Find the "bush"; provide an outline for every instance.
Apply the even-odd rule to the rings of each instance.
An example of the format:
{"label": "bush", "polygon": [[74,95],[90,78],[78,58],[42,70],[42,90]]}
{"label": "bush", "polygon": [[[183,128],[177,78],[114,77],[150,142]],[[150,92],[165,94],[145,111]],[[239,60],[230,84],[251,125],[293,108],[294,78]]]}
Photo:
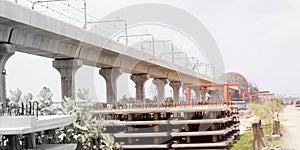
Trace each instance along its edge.
{"label": "bush", "polygon": [[270,102],[266,102],[264,105],[260,104],[251,103],[250,106],[251,111],[258,117],[259,117],[262,121],[264,125],[270,124],[271,126],[273,122],[273,116],[275,112],[281,112],[283,109],[283,101],[279,99],[274,99]]}
{"label": "bush", "polygon": [[[39,133],[39,137],[40,143],[45,144],[54,144],[61,143],[65,144],[72,143],[76,143],[78,148],[75,148],[79,150],[86,149],[97,149],[110,150],[115,147],[115,143],[113,138],[109,136],[102,135],[103,128],[102,123],[103,120],[99,120],[94,117],[90,112],[88,108],[83,108],[77,107],[74,98],[65,97],[61,103],[61,108],[58,114],[71,115],[76,115],[77,117],[76,121],[72,124],[59,129],[44,131],[46,132]],[[84,101],[88,100],[88,90],[79,90],[77,96]],[[43,109],[44,111],[48,111],[47,109]],[[48,95],[45,92],[44,95]],[[43,111],[42,114],[46,114]],[[46,92],[50,92],[49,90]]]}
{"label": "bush", "polygon": [[172,103],[173,102],[173,98],[171,97],[167,97],[166,99],[165,97],[165,102],[168,103]]}

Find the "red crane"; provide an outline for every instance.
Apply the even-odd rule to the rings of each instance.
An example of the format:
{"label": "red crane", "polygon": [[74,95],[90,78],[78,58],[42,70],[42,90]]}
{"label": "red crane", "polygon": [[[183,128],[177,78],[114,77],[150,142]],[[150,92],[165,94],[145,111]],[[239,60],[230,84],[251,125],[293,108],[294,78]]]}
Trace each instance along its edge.
{"label": "red crane", "polygon": [[229,104],[228,95],[228,87],[231,86],[239,86],[239,83],[227,83],[223,84],[203,84],[191,85],[187,85],[185,89],[186,91],[186,101],[188,106],[190,103],[190,89],[192,88],[199,87],[203,88],[212,87],[218,87],[223,86],[224,88],[224,94],[225,104],[229,105],[227,104]]}
{"label": "red crane", "polygon": [[264,97],[268,95],[273,95],[268,92],[270,91],[257,91],[255,92],[250,92],[250,104],[252,101],[252,96],[257,96],[261,95],[262,97],[262,103],[264,103]]}

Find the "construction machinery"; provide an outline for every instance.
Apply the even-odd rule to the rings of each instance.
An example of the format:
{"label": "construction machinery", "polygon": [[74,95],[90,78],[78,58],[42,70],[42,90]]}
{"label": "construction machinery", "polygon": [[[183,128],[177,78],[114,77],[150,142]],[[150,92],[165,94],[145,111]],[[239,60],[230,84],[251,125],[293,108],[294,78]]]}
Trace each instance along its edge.
{"label": "construction machinery", "polygon": [[224,89],[224,103],[228,105],[229,105],[228,91],[228,87],[231,86],[239,86],[239,84],[237,83],[227,83],[223,84],[202,84],[192,85],[188,85],[185,87],[186,93],[186,102],[188,106],[190,103],[190,92],[191,88],[201,88],[216,87],[222,87],[223,85]]}

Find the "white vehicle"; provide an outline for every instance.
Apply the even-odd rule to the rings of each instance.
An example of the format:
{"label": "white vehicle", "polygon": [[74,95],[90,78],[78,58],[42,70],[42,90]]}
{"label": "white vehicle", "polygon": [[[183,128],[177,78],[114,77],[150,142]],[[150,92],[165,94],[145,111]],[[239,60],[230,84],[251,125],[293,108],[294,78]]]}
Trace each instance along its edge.
{"label": "white vehicle", "polygon": [[296,101],[294,103],[295,107],[300,107],[300,99],[296,99],[298,100],[294,100]]}

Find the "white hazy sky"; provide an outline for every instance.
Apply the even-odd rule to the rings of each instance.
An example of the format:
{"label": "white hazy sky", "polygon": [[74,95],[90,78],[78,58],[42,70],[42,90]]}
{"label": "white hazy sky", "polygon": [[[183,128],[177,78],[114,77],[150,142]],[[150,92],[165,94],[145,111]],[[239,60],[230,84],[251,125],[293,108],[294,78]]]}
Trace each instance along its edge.
{"label": "white hazy sky", "polygon": [[[149,2],[168,4],[182,9],[197,17],[207,28],[217,43],[221,52],[225,66],[226,72],[238,72],[244,75],[249,79],[255,82],[261,90],[269,90],[277,94],[284,94],[294,96],[300,95],[300,63],[298,62],[300,55],[300,38],[297,37],[300,35],[300,1],[296,0],[228,0],[224,1],[220,0],[111,0],[107,1],[91,0],[87,0],[88,13],[99,18],[103,17],[114,11],[127,6]],[[8,90],[19,88],[25,92],[30,92],[36,94],[44,85],[49,87],[55,92],[55,99],[59,99],[60,95],[59,79],[59,75],[57,71],[51,67],[51,60],[38,57],[33,57],[26,54],[15,54],[8,62],[6,67],[8,72],[7,81]],[[94,85],[95,89],[92,93],[96,93],[98,99],[104,99],[105,95],[103,92],[105,84],[103,78],[94,79],[94,83],[100,83]],[[88,66],[79,70],[76,78],[80,78],[80,72],[87,72]],[[129,95],[134,96],[128,90],[119,91],[119,97],[125,93],[130,93]],[[86,88],[89,86],[82,82],[76,88]],[[176,43],[183,49],[188,46],[181,43]],[[128,88],[133,88],[133,83],[129,81]],[[166,91],[167,95],[171,94],[169,87]],[[123,80],[128,80],[128,76],[122,76]],[[96,77],[97,71],[90,70]],[[153,89],[152,85],[148,82],[147,86]],[[150,95],[154,90],[146,92]],[[20,2],[26,0],[18,0]]]}

